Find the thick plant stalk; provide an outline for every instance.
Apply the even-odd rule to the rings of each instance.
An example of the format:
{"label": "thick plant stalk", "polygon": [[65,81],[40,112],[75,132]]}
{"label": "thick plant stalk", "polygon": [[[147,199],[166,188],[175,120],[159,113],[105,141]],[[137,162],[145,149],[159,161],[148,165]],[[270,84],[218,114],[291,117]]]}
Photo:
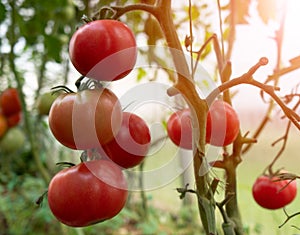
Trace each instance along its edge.
{"label": "thick plant stalk", "polygon": [[243,229],[243,227],[239,210],[237,198],[237,192],[236,171],[236,167],[235,167],[228,170],[226,170],[226,187],[225,194],[226,196],[230,195],[234,195],[232,197],[225,206],[226,208],[226,212],[228,216],[232,221],[234,224],[234,230],[236,235],[242,235],[244,234]]}
{"label": "thick plant stalk", "polygon": [[171,52],[176,69],[178,73],[178,80],[174,86],[175,90],[179,91],[183,96],[187,102],[191,110],[193,127],[194,153],[194,172],[196,183],[200,216],[206,234],[216,234],[215,215],[215,208],[213,200],[209,193],[208,174],[200,174],[200,170],[205,161],[204,162],[205,154],[205,140],[206,120],[206,116],[208,108],[206,102],[199,97],[196,91],[195,86],[192,80],[186,59],[185,59],[179,39],[173,21],[171,9],[171,0],[162,0],[157,3],[159,11],[155,15],[160,23],[168,45],[171,49]]}

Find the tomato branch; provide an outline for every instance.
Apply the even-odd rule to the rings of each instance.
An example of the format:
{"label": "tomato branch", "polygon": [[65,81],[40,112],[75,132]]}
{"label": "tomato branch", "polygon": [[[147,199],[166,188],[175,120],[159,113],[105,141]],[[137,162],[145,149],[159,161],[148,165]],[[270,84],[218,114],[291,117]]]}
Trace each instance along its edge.
{"label": "tomato branch", "polygon": [[276,94],[275,91],[277,91],[281,88],[268,85],[257,81],[253,79],[253,75],[259,67],[260,67],[267,64],[268,63],[267,59],[264,57],[260,59],[260,60],[257,64],[250,68],[248,72],[237,78],[235,78],[229,81],[222,84],[217,88],[211,92],[207,99],[206,99],[209,104],[221,93],[228,89],[241,84],[247,84],[252,85],[259,88],[272,97],[275,102],[279,105],[284,113],[291,121],[300,131],[300,117],[298,114],[288,107],[285,104]]}
{"label": "tomato branch", "polygon": [[[280,20],[280,25],[279,29],[275,32],[275,37],[274,39],[276,44],[277,54],[277,58],[276,65],[274,69],[273,75],[268,77],[266,81],[263,83],[267,84],[267,83],[272,80],[274,82],[274,86],[277,86],[279,81],[280,76],[283,75],[286,71],[283,73],[278,73],[281,69],[281,60],[283,39],[285,20],[285,16],[286,18],[285,11]],[[257,138],[260,135],[270,119],[271,113],[274,108],[274,100],[271,100],[269,104],[266,112],[262,120],[257,128],[254,132],[253,138]],[[253,145],[249,144],[243,149],[243,153],[247,152],[251,147]],[[261,89],[261,93],[262,99],[264,94],[264,93]]]}
{"label": "tomato branch", "polygon": [[285,221],[278,227],[281,228],[291,219],[299,215],[300,215],[300,212],[297,212],[291,215],[288,214],[285,208],[283,210],[285,214],[287,217]]}
{"label": "tomato branch", "polygon": [[[287,126],[284,135],[272,143],[272,146],[274,146],[278,143],[282,141],[283,143],[281,147],[273,160],[268,166],[267,168],[271,174],[272,172],[272,168],[277,160],[278,160],[286,148],[287,143],[290,130],[291,126],[291,121],[289,120],[287,124]],[[295,106],[294,106],[292,110],[296,110],[300,104],[300,101],[298,101]]]}
{"label": "tomato branch", "polygon": [[272,75],[268,76],[268,77],[265,83],[266,83],[278,78],[279,77],[291,72],[296,71],[294,70],[300,69],[300,56],[298,56],[291,59],[290,60],[290,66],[285,67],[278,70],[273,73]]}
{"label": "tomato branch", "polygon": [[157,2],[158,12],[155,16],[160,24],[172,56],[177,73],[177,80],[174,85],[173,90],[179,91],[183,96],[187,102],[191,110],[191,114],[193,126],[194,153],[194,173],[196,184],[198,199],[198,204],[201,220],[204,228],[207,234],[216,234],[215,216],[214,213],[215,207],[213,199],[207,199],[207,192],[210,191],[207,173],[201,173],[200,170],[202,166],[205,162],[203,158],[205,157],[205,144],[206,116],[208,108],[206,102],[199,97],[194,83],[191,76],[188,65],[183,52],[182,47],[177,34],[173,19],[171,8],[171,0],[162,0]]}
{"label": "tomato branch", "polygon": [[144,11],[156,16],[158,11],[158,7],[154,5],[146,4],[142,4],[135,4],[123,6],[118,6],[102,7],[98,13],[95,14],[98,15],[99,15],[101,11],[106,10],[114,11],[113,12],[112,19],[117,19],[121,17],[123,15],[129,12],[134,11]]}

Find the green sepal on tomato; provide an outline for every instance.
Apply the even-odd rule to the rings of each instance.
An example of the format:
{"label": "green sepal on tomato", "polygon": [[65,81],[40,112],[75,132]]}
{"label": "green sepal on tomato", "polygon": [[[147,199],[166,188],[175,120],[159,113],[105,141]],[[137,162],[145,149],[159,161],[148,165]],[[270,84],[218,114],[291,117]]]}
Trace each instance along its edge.
{"label": "green sepal on tomato", "polygon": [[80,27],[72,36],[69,45],[69,55],[72,63],[79,73],[86,77],[101,81],[112,81],[120,79],[124,77],[131,72],[135,65],[137,57],[137,51],[135,38],[133,33],[129,27],[120,21],[107,19],[105,20],[98,20],[90,22]]}
{"label": "green sepal on tomato", "polygon": [[106,88],[98,88],[96,89],[88,89],[80,91],[76,93],[69,93],[61,94],[52,104],[49,115],[49,126],[52,133],[57,140],[63,145],[72,149],[84,150],[98,147],[107,143],[112,140],[114,136],[120,129],[122,120],[122,110],[121,105],[117,97],[113,92]]}
{"label": "green sepal on tomato", "polygon": [[98,223],[112,218],[118,214],[125,205],[128,193],[127,188],[127,181],[121,169],[117,165],[110,161],[106,160],[95,160],[93,161],[84,162],[72,167],[64,169],[57,173],[52,179],[48,188],[48,201],[50,209],[55,217],[61,222],[68,226],[77,227],[83,227]]}

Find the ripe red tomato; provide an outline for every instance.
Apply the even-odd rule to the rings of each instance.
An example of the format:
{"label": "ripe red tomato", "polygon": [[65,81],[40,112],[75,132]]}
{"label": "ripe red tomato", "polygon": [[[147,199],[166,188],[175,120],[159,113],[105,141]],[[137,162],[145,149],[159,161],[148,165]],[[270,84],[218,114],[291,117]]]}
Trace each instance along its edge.
{"label": "ripe red tomato", "polygon": [[192,149],[192,126],[190,114],[190,109],[186,108],[187,109],[180,110],[176,112],[171,115],[167,122],[167,129],[168,135],[173,142],[175,144],[180,147],[187,149]]}
{"label": "ripe red tomato", "polygon": [[122,110],[119,100],[113,92],[106,88],[101,88],[99,89],[85,90],[75,93],[62,94],[52,104],[49,115],[49,125],[52,132],[55,137],[59,142],[68,147],[74,149],[85,149],[96,148],[108,142],[113,139],[115,133],[117,133],[121,126],[122,118]]}
{"label": "ripe red tomato", "polygon": [[73,167],[64,169],[56,174],[52,179],[49,185],[48,192],[48,200],[49,206],[52,212],[57,219],[68,226],[81,227],[90,225],[112,218],[120,212],[126,203],[128,193],[126,180],[120,168],[111,161],[103,160],[93,160],[95,161],[84,162]]}
{"label": "ripe red tomato", "polygon": [[2,112],[5,116],[9,116],[14,114],[17,113],[21,112],[21,103],[18,92],[16,88],[6,88],[8,89],[4,90],[0,96],[0,104],[2,111]]}
{"label": "ripe red tomato", "polygon": [[206,142],[212,145],[219,146],[225,146],[231,144],[235,140],[238,135],[240,125],[238,116],[234,109],[227,103],[221,100],[216,100],[211,106],[208,112],[207,120],[206,135]]}
{"label": "ripe red tomato", "polygon": [[7,121],[8,127],[11,127],[9,128],[16,126],[20,123],[22,115],[22,113],[20,112],[16,113],[15,113],[7,117]]}
{"label": "ripe red tomato", "polygon": [[69,50],[70,59],[74,66],[78,71],[78,72],[87,77],[102,81],[111,81],[123,78],[125,76],[132,70],[136,62],[137,54],[136,43],[135,38],[131,30],[122,22],[115,20],[97,20],[86,24],[79,28],[73,35],[70,41]]}
{"label": "ripe red tomato", "polygon": [[263,176],[259,176],[256,180],[252,188],[252,193],[255,200],[258,204],[264,208],[269,209],[278,209],[283,207],[287,205],[293,201],[296,196],[297,192],[297,184],[295,180],[290,183],[289,184],[289,180],[275,181],[279,179],[277,177]]}
{"label": "ripe red tomato", "polygon": [[0,114],[0,138],[3,137],[6,132],[8,128],[8,126],[6,118],[4,115]]}
{"label": "ripe red tomato", "polygon": [[147,125],[143,119],[136,115],[128,112],[123,112],[123,118],[122,125],[118,133],[112,141],[111,141],[102,147],[108,157],[113,161],[120,166],[124,168],[130,168],[135,166],[141,163],[144,159],[149,149],[151,140],[150,131]]}

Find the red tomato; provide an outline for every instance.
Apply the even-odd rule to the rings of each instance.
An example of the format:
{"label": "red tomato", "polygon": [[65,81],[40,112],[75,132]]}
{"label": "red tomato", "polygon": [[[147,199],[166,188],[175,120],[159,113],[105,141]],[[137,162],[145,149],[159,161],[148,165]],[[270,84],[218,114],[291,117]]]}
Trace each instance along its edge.
{"label": "red tomato", "polygon": [[297,192],[297,184],[295,180],[290,183],[289,184],[289,180],[275,181],[279,179],[277,177],[259,176],[255,182],[252,188],[252,193],[255,200],[258,204],[264,208],[269,209],[278,209],[283,207],[287,205],[293,201],[296,196]]}
{"label": "red tomato", "polygon": [[70,40],[69,49],[70,60],[78,71],[78,72],[87,77],[102,81],[111,81],[123,78],[125,76],[132,70],[136,62],[137,54],[136,43],[135,38],[131,30],[122,22],[115,20],[96,20],[84,25],[75,32]]}
{"label": "red tomato", "polygon": [[93,224],[112,218],[120,212],[126,203],[128,193],[126,180],[120,168],[111,161],[103,160],[95,160],[93,161],[85,162],[70,168],[64,169],[56,174],[52,179],[49,185],[48,192],[48,200],[49,206],[52,212],[57,219],[68,226],[79,227],[87,226]]}
{"label": "red tomato", "polygon": [[123,117],[122,125],[118,133],[114,139],[107,144],[102,147],[108,157],[113,161],[120,166],[124,168],[130,168],[135,166],[141,163],[144,159],[149,149],[151,140],[150,131],[147,125],[143,119],[136,115],[132,113],[124,112]]}
{"label": "red tomato", "polygon": [[190,114],[190,111],[187,107],[186,109],[180,110],[176,112],[171,115],[167,122],[167,129],[168,135],[173,142],[175,144],[180,147],[187,149],[192,149],[192,126]]}
{"label": "red tomato", "polygon": [[231,106],[227,103],[221,100],[216,100],[211,106],[208,112],[207,121],[206,138],[206,142],[212,145],[219,146],[225,146],[231,144],[236,138],[238,136],[240,124],[239,123],[239,119],[237,114]]}
{"label": "red tomato", "polygon": [[21,103],[18,92],[16,88],[6,88],[8,89],[4,90],[0,96],[0,104],[2,111],[2,112],[5,116],[9,116],[14,114],[17,113],[21,112]]}
{"label": "red tomato", "polygon": [[122,118],[122,111],[120,103],[118,99],[114,93],[108,89],[102,87],[101,89],[85,90],[75,93],[62,94],[52,104],[49,115],[49,125],[52,132],[55,137],[59,142],[68,147],[74,149],[83,149],[96,148],[108,142],[113,139],[115,133],[117,133],[121,126]]}
{"label": "red tomato", "polygon": [[6,118],[4,115],[0,114],[0,138],[3,137],[6,132],[8,128],[8,126]]}
{"label": "red tomato", "polygon": [[9,126],[10,128],[16,126],[20,123],[22,115],[22,113],[20,112],[13,114],[7,117],[8,128]]}

